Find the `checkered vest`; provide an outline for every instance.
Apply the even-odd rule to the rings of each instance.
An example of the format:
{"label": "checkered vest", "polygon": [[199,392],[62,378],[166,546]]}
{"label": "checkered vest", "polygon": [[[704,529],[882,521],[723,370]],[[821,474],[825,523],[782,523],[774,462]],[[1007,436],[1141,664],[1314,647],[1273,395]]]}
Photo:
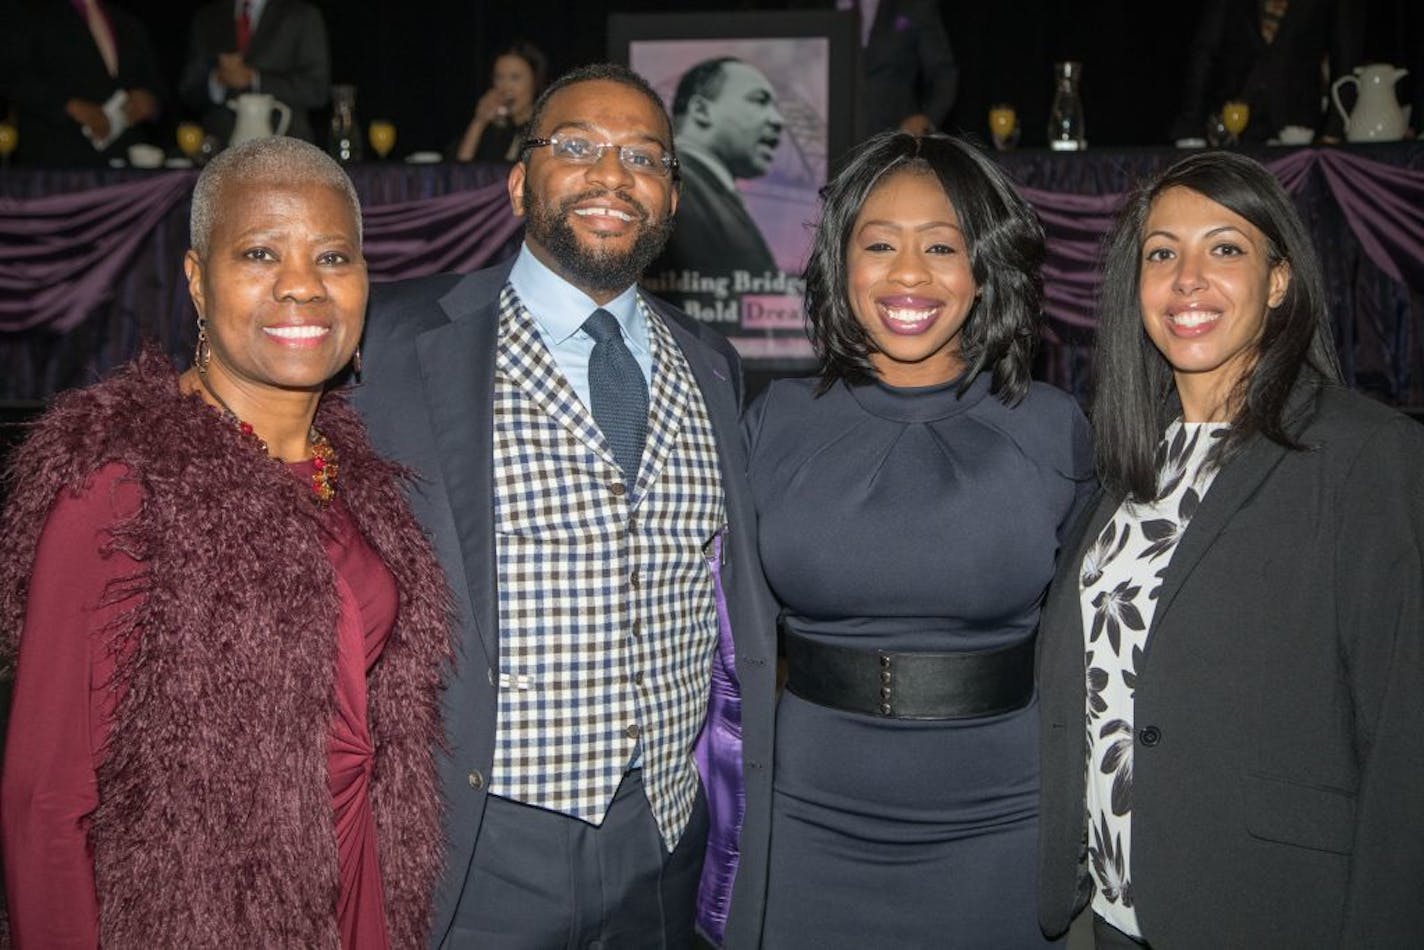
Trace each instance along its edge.
{"label": "checkered vest", "polygon": [[635,486],[628,486],[591,414],[566,380],[511,286],[502,291],[494,405],[494,477],[500,656],[498,717],[491,792],[599,825],[633,755],[640,748],[645,787],[665,845],[671,851],[680,837],[695,802],[699,780],[692,757],[693,744],[705,718],[717,632],[715,593],[705,550],[725,519],[716,443],[704,403],[685,358],[661,320],[639,301],[648,322],[653,362],[647,442]]}

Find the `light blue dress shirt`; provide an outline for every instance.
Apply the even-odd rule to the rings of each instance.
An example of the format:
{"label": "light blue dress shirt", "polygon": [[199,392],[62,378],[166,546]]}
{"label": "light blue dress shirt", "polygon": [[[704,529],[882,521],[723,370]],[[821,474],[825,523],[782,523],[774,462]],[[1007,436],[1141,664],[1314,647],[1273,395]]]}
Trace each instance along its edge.
{"label": "light blue dress shirt", "polygon": [[[587,408],[591,408],[587,363],[595,342],[582,328],[582,324],[600,305],[549,268],[523,244],[510,273],[509,282],[536,324],[540,336],[561,371]],[[615,317],[627,344],[647,381],[651,382],[652,366],[649,331],[644,313],[639,305],[637,286],[633,285],[601,307]]]}

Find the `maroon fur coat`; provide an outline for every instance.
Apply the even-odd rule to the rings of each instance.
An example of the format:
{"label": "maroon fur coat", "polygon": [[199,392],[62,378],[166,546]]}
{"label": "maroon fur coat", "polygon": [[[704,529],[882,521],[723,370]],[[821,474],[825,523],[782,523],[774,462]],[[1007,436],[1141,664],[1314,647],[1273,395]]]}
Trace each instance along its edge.
{"label": "maroon fur coat", "polygon": [[[59,397],[13,460],[11,497],[0,523],[0,649],[5,667],[13,663],[25,610],[27,579],[48,509],[59,490],[77,491],[102,464],[121,461],[142,490],[139,511],[112,531],[112,546],[134,555],[143,568],[112,595],[141,592],[140,605],[104,634],[128,653],[118,672],[123,688],[99,780],[100,802],[89,827],[104,947],[336,947],[337,864],[332,800],[327,785],[326,741],[335,706],[337,589],[308,487],[259,452],[197,398],[178,394],[175,371],[164,357],[150,350],[103,384]],[[434,757],[441,733],[438,690],[450,650],[448,594],[433,553],[402,498],[398,468],[374,456],[358,419],[339,397],[327,396],[316,421],[339,454],[339,492],[364,536],[395,576],[400,598],[396,627],[369,679],[369,716],[376,757],[371,789],[388,925],[394,948],[425,946],[430,899],[443,855]]]}

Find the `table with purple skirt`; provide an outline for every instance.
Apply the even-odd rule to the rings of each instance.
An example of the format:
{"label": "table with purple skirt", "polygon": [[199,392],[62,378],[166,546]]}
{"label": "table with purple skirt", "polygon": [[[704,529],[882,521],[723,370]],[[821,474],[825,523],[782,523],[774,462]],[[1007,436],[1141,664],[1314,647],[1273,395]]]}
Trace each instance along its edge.
{"label": "table with purple skirt", "polygon": [[[196,329],[180,262],[187,246],[192,170],[81,170],[0,169],[0,406],[34,405],[63,389],[91,382],[135,353],[143,339],[158,339],[180,361],[191,351]],[[1320,252],[1344,371],[1349,384],[1399,407],[1424,407],[1424,142],[1250,151],[1279,177],[1298,205]],[[996,155],[1043,218],[1049,240],[1044,331],[1036,375],[1082,397],[1088,391],[1101,242],[1126,191],[1184,154],[1174,149],[1094,149],[1078,154],[1023,149]],[[356,165],[350,171],[364,208],[365,248],[373,281],[479,268],[511,254],[518,246],[521,225],[508,208],[505,165],[414,165],[391,162]]]}

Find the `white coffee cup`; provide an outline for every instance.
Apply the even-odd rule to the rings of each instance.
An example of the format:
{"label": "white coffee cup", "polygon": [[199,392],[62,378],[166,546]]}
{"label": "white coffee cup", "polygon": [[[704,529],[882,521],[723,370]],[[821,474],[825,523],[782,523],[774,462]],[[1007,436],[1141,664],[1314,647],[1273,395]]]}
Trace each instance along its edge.
{"label": "white coffee cup", "polygon": [[128,146],[127,153],[129,164],[135,168],[152,169],[161,167],[165,157],[162,149],[154,145],[140,143]]}

